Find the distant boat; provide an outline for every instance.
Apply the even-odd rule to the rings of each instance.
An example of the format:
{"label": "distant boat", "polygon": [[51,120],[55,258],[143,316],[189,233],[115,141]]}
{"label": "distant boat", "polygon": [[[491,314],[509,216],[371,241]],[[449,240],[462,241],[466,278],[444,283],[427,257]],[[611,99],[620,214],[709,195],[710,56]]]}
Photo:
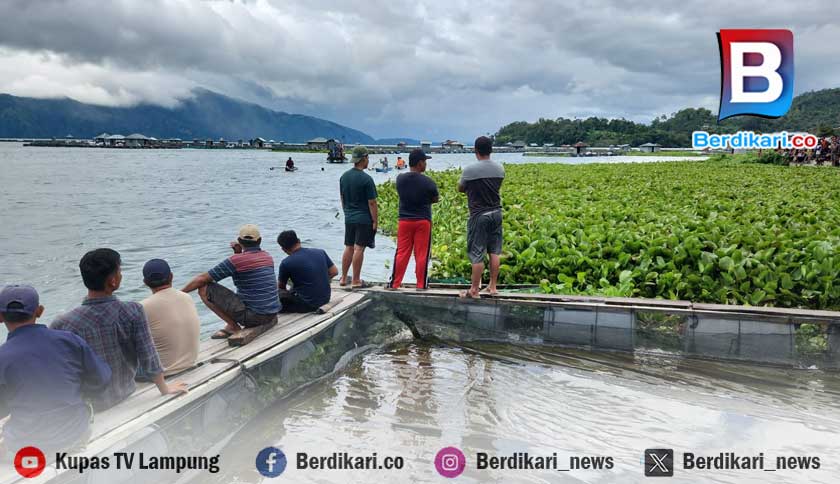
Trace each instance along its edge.
{"label": "distant boat", "polygon": [[381,173],[385,173],[389,172],[394,168],[388,167],[389,168],[376,167],[375,170],[376,172]]}
{"label": "distant boat", "polygon": [[343,163],[347,161],[347,159],[344,153],[344,148],[343,144],[333,139],[329,139],[331,140],[327,140],[326,146],[328,151],[327,162],[332,163]]}
{"label": "distant boat", "polygon": [[285,171],[288,172],[292,172],[297,171],[298,168],[296,167],[285,167]]}

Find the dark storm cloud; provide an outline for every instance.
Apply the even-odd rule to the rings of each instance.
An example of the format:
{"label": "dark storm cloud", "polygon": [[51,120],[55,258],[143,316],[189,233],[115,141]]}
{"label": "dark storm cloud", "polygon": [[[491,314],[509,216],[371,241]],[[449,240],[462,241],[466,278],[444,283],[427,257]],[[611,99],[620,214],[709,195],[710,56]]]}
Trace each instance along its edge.
{"label": "dark storm cloud", "polygon": [[426,138],[466,137],[491,131],[512,120],[596,115],[644,120],[688,106],[716,107],[719,88],[719,65],[715,32],[722,27],[792,28],[796,44],[797,91],[835,86],[839,75],[840,8],[834,0],[783,2],[608,0],[565,2],[432,0],[428,1],[251,0],[247,1],[121,0],[104,2],[89,0],[6,0],[0,4],[0,91],[39,96],[65,95],[103,104],[128,104],[145,100],[169,105],[199,85],[289,111],[318,115],[368,131],[375,136],[411,135]]}

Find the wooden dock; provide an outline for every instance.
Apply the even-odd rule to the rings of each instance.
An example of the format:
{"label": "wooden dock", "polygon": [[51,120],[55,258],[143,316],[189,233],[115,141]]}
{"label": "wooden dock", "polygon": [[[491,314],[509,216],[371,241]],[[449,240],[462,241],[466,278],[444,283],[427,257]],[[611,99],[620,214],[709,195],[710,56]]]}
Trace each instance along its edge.
{"label": "wooden dock", "polygon": [[[126,400],[106,411],[96,414],[90,441],[85,452],[78,455],[93,456],[103,452],[115,444],[183,407],[209,394],[240,375],[242,371],[285,351],[310,338],[329,326],[364,299],[364,293],[335,290],[323,314],[281,314],[276,325],[248,344],[241,346],[230,346],[226,340],[210,340],[202,341],[196,367],[167,380],[186,382],[189,386],[189,393],[177,396],[162,396],[153,383],[138,384],[135,392]],[[12,466],[0,466],[0,484],[10,484],[16,482],[37,483],[46,482],[60,474],[49,465],[39,477],[32,479],[21,479]]]}

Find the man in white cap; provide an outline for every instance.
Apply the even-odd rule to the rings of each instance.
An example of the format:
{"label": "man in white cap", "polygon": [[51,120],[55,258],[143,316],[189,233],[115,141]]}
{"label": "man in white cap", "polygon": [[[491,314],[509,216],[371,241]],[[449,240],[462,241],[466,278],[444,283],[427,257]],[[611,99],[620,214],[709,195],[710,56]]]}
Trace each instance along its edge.
{"label": "man in white cap", "polygon": [[[212,339],[226,339],[243,327],[252,327],[273,323],[281,309],[273,259],[270,254],[260,249],[261,237],[258,227],[252,224],[241,226],[237,240],[230,244],[234,254],[207,272],[199,274],[181,290],[188,293],[197,289],[202,300],[209,309],[225,322],[226,326],[213,335]],[[231,276],[237,289],[236,293],[217,283]]]}

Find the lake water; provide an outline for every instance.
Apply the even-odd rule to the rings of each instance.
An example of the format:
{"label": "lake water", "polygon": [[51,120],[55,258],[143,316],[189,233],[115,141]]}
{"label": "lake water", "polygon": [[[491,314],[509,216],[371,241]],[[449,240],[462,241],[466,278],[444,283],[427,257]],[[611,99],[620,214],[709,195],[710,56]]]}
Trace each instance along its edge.
{"label": "lake water", "polygon": [[[0,284],[24,282],[37,287],[45,307],[44,323],[79,304],[86,292],[78,272],[78,261],[86,251],[99,247],[111,247],[122,254],[124,283],[116,295],[126,300],[142,300],[148,293],[142,282],[142,265],[151,258],[166,258],[173,270],[176,288],[182,286],[194,275],[207,270],[231,254],[229,246],[243,223],[257,223],[264,237],[263,248],[271,252],[277,264],[284,256],[275,240],[280,231],[294,228],[305,246],[324,248],[339,267],[343,244],[343,220],[338,193],[338,179],[351,164],[327,164],[323,153],[289,153],[249,150],[139,150],[23,147],[20,143],[0,143],[0,258],[3,268]],[[374,281],[386,281],[395,246],[390,238],[379,235],[376,249],[367,251],[362,278]],[[649,157],[573,158],[525,157],[520,154],[500,154],[494,158],[503,162],[653,162]],[[475,160],[472,154],[435,155],[428,168],[436,170],[458,167]],[[204,338],[222,323],[199,303]],[[300,170],[293,173],[269,168],[283,166],[288,156],[292,156]],[[397,177],[396,169],[389,174],[370,173],[378,183]],[[408,269],[405,282],[413,282],[413,266]],[[380,155],[371,155],[372,164]],[[397,155],[389,155],[393,165]],[[6,332],[0,324],[0,337]]]}
{"label": "lake water", "polygon": [[[732,483],[837,482],[840,414],[840,380],[837,375],[815,371],[780,370],[743,365],[544,347],[478,344],[465,346],[410,343],[368,354],[335,376],[317,383],[270,408],[249,424],[221,451],[223,472],[209,482],[263,482],[252,464],[256,450],[274,444],[292,458],[299,452],[321,457],[336,452],[405,458],[404,470],[348,471],[310,471],[297,469],[291,462],[281,479],[297,483],[443,482],[432,464],[438,449],[455,445],[467,456],[467,468],[457,481],[467,483],[626,483],[649,482],[643,475],[641,458],[646,448],[667,448],[711,457],[725,451],[750,456],[764,452],[767,469],[775,469],[777,456],[820,456],[820,471],[708,471],[682,472],[680,463],[674,478],[666,481]],[[557,471],[476,470],[477,451],[500,457],[524,451],[536,457],[556,454],[567,469],[570,456],[613,457],[613,469]]]}

